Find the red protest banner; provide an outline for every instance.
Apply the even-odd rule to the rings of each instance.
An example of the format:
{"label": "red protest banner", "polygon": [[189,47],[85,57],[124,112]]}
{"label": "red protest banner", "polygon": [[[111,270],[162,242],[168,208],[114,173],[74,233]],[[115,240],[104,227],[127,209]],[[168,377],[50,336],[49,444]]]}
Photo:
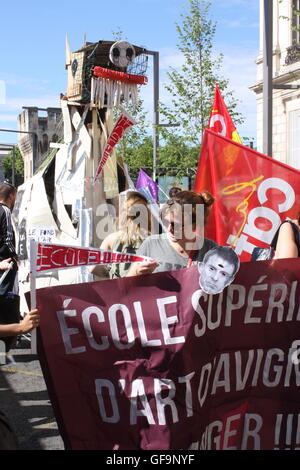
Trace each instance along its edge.
{"label": "red protest banner", "polygon": [[98,168],[95,176],[94,181],[96,181],[100,174],[112,150],[128,128],[135,124],[134,119],[128,114],[123,111],[107,140],[102,156],[100,160]]}
{"label": "red protest banner", "polygon": [[41,320],[38,349],[47,385],[61,433],[67,449],[271,449],[300,448],[300,373],[298,357],[293,358],[300,341],[300,267],[297,259],[242,264],[235,282],[219,295],[209,296],[199,289],[197,267],[133,278],[128,278],[84,284],[43,288],[37,291]]}
{"label": "red protest banner", "polygon": [[196,191],[209,190],[215,198],[215,202],[212,207],[212,212],[206,228],[206,236],[216,241],[221,245],[229,245],[233,247],[242,261],[248,261],[255,246],[265,247],[270,244],[280,222],[288,218],[297,218],[300,206],[300,171],[213,132],[206,129],[204,136],[194,189]]}
{"label": "red protest banner", "polygon": [[37,245],[37,256],[36,271],[54,270],[56,269],[77,267],[89,265],[108,264],[128,262],[141,262],[149,259],[145,257],[127,253],[116,252],[109,250],[60,245],[39,243]]}

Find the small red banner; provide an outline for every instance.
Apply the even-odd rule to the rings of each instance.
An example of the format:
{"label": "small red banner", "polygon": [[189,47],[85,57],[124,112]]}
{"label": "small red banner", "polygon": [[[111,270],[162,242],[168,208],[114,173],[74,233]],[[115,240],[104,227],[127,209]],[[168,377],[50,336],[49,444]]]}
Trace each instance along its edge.
{"label": "small red banner", "polygon": [[107,140],[102,156],[100,160],[98,168],[95,176],[94,181],[96,181],[100,174],[114,147],[118,142],[128,128],[135,124],[134,119],[126,113],[122,112],[121,116],[119,118]]}
{"label": "small red banner", "polygon": [[37,254],[36,271],[38,272],[48,270],[77,267],[90,265],[139,262],[147,261],[150,258],[127,253],[116,252],[109,250],[98,249],[59,245],[38,243],[37,246]]}

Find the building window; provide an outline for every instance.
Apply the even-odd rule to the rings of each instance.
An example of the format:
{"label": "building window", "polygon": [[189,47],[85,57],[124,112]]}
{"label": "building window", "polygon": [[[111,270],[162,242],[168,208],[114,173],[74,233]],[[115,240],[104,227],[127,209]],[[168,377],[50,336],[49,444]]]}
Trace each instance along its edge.
{"label": "building window", "polygon": [[300,109],[289,111],[289,161],[288,163],[295,168],[300,169],[300,141],[299,137],[300,133]]}
{"label": "building window", "polygon": [[300,0],[293,0],[292,3],[292,45],[299,44],[300,42]]}

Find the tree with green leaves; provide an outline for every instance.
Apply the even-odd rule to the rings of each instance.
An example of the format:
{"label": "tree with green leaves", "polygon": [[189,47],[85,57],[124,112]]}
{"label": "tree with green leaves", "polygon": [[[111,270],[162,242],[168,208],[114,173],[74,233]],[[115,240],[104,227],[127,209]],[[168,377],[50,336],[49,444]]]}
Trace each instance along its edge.
{"label": "tree with green leaves", "polygon": [[[2,165],[4,170],[5,179],[16,186],[21,185],[24,181],[24,163],[19,147],[15,147],[2,161]],[[13,179],[13,167],[14,169],[14,182]]]}
{"label": "tree with green leaves", "polygon": [[228,81],[221,76],[221,71],[223,56],[214,52],[213,47],[213,41],[217,24],[210,19],[209,14],[211,3],[203,0],[188,0],[188,10],[181,16],[182,20],[181,24],[177,23],[176,27],[179,39],[178,49],[183,54],[184,62],[180,69],[171,68],[168,73],[169,83],[165,86],[171,97],[171,105],[161,105],[161,113],[169,123],[180,123],[178,128],[165,128],[162,132],[163,137],[167,142],[171,135],[177,134],[178,138],[182,138],[187,145],[200,146],[204,129],[207,125],[212,106],[215,84],[218,83],[232,118],[237,123],[242,123],[242,117],[235,110],[237,103],[233,96],[233,92],[227,90]]}
{"label": "tree with green leaves", "polygon": [[168,137],[160,147],[159,156],[159,163],[158,174],[161,175],[176,176],[180,177],[189,175],[192,176],[196,168],[199,156],[199,145],[188,145],[185,141],[185,139],[178,135],[169,133]]}
{"label": "tree with green leaves", "polygon": [[[140,168],[152,167],[152,158],[153,150],[152,139],[147,132],[147,128],[149,125],[147,122],[147,114],[143,107],[143,102],[140,98],[136,106],[128,105],[123,106],[128,113],[133,117],[136,122],[137,123],[126,131],[126,132],[120,140],[116,148],[117,158],[122,159],[128,166],[132,178],[135,178]],[[114,112],[116,120],[120,113],[120,111],[116,109]]]}

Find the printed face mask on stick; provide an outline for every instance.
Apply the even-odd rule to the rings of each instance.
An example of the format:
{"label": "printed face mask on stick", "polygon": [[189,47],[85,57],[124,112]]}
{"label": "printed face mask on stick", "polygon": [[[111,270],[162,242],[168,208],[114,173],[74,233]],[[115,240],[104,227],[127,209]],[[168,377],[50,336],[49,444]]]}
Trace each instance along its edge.
{"label": "printed face mask on stick", "polygon": [[222,292],[228,285],[232,283],[240,265],[239,259],[233,249],[229,247],[217,246],[206,253],[202,262],[198,263],[198,270],[200,275],[199,284],[203,291],[208,294],[217,294]]}

